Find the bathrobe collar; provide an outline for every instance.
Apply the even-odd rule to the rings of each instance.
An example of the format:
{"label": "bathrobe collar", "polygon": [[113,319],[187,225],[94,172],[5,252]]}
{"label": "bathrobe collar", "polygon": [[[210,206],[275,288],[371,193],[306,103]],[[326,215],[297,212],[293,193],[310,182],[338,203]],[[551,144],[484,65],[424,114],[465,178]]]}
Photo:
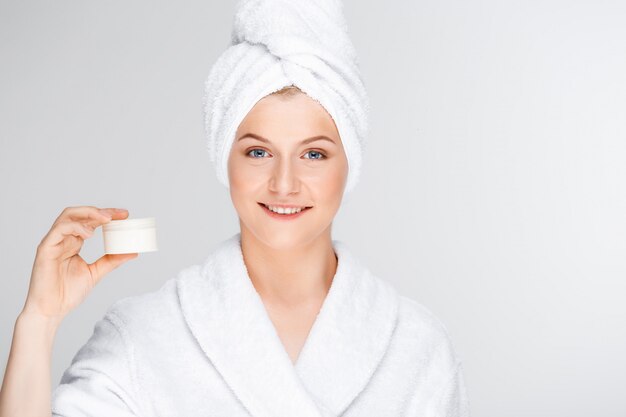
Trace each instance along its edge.
{"label": "bathrobe collar", "polygon": [[177,279],[177,290],[184,317],[201,348],[241,402],[254,417],[315,417],[340,415],[365,387],[386,351],[395,328],[398,311],[398,297],[394,288],[386,282],[377,278],[359,262],[342,242],[333,239],[333,247],[338,259],[337,270],[326,298],[294,367],[280,339],[263,303],[248,275],[241,251],[241,234],[237,233],[219,244],[200,267],[188,270]]}

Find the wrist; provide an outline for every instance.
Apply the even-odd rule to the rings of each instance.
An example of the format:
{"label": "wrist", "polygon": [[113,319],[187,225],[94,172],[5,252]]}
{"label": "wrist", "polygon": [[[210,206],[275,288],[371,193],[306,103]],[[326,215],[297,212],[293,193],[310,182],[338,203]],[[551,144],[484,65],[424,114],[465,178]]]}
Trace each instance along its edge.
{"label": "wrist", "polygon": [[55,334],[63,319],[63,317],[57,316],[49,316],[24,310],[18,315],[16,322],[16,327],[27,329],[31,329],[40,331],[44,331],[50,334]]}

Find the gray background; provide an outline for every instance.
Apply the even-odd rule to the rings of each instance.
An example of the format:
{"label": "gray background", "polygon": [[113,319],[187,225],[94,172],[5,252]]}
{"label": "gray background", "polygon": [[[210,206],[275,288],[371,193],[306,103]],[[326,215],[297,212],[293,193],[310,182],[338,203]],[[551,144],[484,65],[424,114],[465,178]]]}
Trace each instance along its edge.
{"label": "gray background", "polygon": [[[334,238],[346,241],[366,261],[371,270],[432,310],[446,324],[463,363],[474,416],[626,416],[626,281],[626,163],[626,2],[589,0],[364,2],[346,1],[346,16],[372,102],[372,128],[361,181],[342,207],[334,223]],[[203,82],[212,64],[229,43],[234,2],[22,1],[4,2],[0,2],[0,258],[0,355],[4,372],[15,320],[25,301],[35,248],[63,207],[74,205],[121,206],[129,209],[131,217],[157,217],[160,252],[142,254],[104,278],[88,299],[65,319],[57,335],[52,361],[53,386],[110,304],[123,297],[155,290],[182,268],[202,261],[215,244],[238,231],[237,218],[226,189],[217,182],[205,148],[201,102]],[[100,230],[80,252],[87,261],[94,261],[103,251]]]}

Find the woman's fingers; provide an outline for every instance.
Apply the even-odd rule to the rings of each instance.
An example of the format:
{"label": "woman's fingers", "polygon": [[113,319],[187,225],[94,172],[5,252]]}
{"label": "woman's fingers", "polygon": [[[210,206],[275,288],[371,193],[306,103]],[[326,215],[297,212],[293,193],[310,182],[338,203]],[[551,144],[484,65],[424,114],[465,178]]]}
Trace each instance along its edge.
{"label": "woman's fingers", "polygon": [[118,209],[98,209],[92,210],[92,207],[70,207],[57,219],[50,230],[42,240],[40,244],[41,249],[52,248],[60,244],[67,238],[71,236],[85,240],[92,236],[96,227],[109,222],[113,219],[122,219],[128,216],[128,210],[121,211]]}
{"label": "woman's fingers", "polygon": [[125,219],[128,215],[128,211],[125,209],[111,208],[100,208],[93,206],[79,206],[75,207],[66,207],[58,217],[54,223],[60,223],[66,221],[79,221],[87,223],[94,228],[110,221],[113,220]]}
{"label": "woman's fingers", "polygon": [[128,217],[128,210],[115,208],[100,208],[93,206],[79,206],[75,207],[66,207],[54,222],[51,228],[41,241],[36,251],[45,253],[44,259],[55,259],[63,253],[73,253],[78,251],[82,245],[82,241],[87,239],[93,235],[95,229],[101,225],[114,220],[124,219]]}
{"label": "woman's fingers", "polygon": [[111,217],[107,212],[93,206],[80,206],[76,207],[66,207],[57,218],[54,223],[55,224],[60,223],[65,221],[76,220],[84,220],[82,221],[95,220],[108,221],[107,218]]}
{"label": "woman's fingers", "polygon": [[89,265],[94,283],[95,286],[102,278],[104,276],[119,266],[123,263],[138,256],[138,253],[131,253],[129,254],[106,254],[101,257],[93,263]]}
{"label": "woman's fingers", "polygon": [[92,236],[94,229],[89,226],[88,225],[73,221],[63,221],[65,222],[56,223],[44,237],[39,246],[43,248],[52,247],[62,242],[67,236],[74,236],[86,239]]}
{"label": "woman's fingers", "polygon": [[117,220],[124,219],[128,217],[128,210],[121,208],[102,208],[98,210],[102,214],[103,214],[107,215],[111,217],[111,220]]}

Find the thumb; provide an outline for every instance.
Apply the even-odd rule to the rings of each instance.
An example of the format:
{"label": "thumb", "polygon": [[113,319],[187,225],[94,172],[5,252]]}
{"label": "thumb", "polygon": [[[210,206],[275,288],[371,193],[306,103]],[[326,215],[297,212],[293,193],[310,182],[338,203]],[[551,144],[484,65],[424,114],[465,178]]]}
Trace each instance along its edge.
{"label": "thumb", "polygon": [[91,264],[89,266],[93,276],[95,284],[94,285],[98,283],[104,276],[125,262],[138,256],[138,253],[131,253],[129,254],[106,254],[101,257]]}

